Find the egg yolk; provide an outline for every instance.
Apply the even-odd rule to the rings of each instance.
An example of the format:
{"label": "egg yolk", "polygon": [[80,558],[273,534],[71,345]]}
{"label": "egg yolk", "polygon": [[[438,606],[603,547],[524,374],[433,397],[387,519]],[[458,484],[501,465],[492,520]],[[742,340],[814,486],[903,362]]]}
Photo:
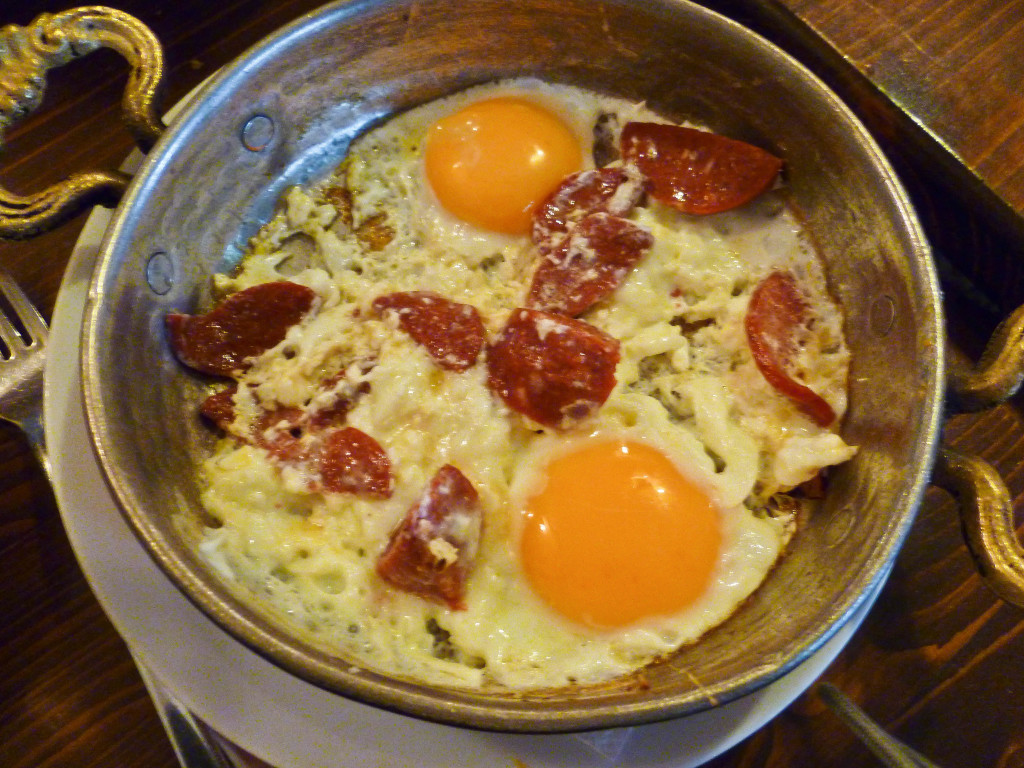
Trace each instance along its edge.
{"label": "egg yolk", "polygon": [[520,98],[498,97],[476,102],[438,121],[429,129],[425,152],[426,176],[436,196],[445,209],[456,217],[486,229],[506,234],[523,234],[529,231],[533,210],[559,185],[563,178],[581,169],[582,151],[574,133],[560,118],[537,104]]}
{"label": "egg yolk", "polygon": [[595,442],[551,461],[546,468],[547,482],[527,503],[520,551],[526,575],[535,592],[558,612],[576,622],[601,629],[625,626],[646,617],[673,614],[694,602],[707,588],[721,548],[720,518],[716,506],[702,489],[687,479],[663,453],[641,442],[615,440]]}

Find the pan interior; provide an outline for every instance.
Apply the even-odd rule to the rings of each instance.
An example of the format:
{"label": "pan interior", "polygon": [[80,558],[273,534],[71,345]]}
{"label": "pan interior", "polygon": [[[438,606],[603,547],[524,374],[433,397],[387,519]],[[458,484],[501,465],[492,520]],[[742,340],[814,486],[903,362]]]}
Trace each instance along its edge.
{"label": "pan interior", "polygon": [[[563,731],[645,722],[694,712],[762,687],[801,662],[829,638],[886,574],[912,519],[932,460],[940,403],[942,327],[936,285],[929,254],[909,205],[876,147],[845,107],[802,68],[745,29],[697,6],[670,0],[643,3],[585,0],[524,0],[520,2],[433,0],[429,2],[350,2],[330,6],[286,28],[221,73],[206,87],[148,158],[111,226],[94,278],[83,337],[83,382],[88,421],[101,464],[123,512],[152,555],[188,596],[229,632],[285,668],[316,684],[376,705],[443,722],[500,730]],[[786,184],[825,261],[832,291],[843,307],[852,358],[850,406],[842,431],[847,442],[861,447],[857,458],[832,475],[829,494],[766,583],[733,618],[696,644],[633,677],[594,688],[515,694],[447,690],[382,676],[308,645],[271,617],[230,591],[194,553],[202,514],[195,468],[213,440],[194,412],[207,383],[186,373],[171,356],[164,334],[164,315],[208,305],[211,273],[229,271],[284,189],[323,176],[341,159],[351,138],[386,116],[478,83],[526,74],[642,101],[673,119],[690,119],[769,149],[786,160]],[[172,282],[154,280],[155,264]]]}

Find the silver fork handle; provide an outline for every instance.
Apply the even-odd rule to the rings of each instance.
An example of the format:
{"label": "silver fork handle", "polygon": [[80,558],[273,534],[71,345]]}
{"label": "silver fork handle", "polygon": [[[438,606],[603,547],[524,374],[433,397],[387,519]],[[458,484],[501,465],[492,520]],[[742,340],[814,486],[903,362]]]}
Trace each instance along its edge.
{"label": "silver fork handle", "polygon": [[[41,414],[27,414],[17,425],[26,436],[28,443],[52,488],[53,486],[53,476],[49,456],[46,448],[44,427]],[[31,381],[28,385],[42,387],[42,381]],[[40,395],[40,403],[43,396]]]}

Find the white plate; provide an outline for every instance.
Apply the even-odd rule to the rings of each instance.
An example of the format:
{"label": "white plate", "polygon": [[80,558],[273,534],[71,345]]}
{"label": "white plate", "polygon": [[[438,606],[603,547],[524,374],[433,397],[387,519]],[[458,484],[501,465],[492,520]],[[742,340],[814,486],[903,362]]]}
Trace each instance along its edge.
{"label": "white plate", "polygon": [[452,768],[493,768],[525,764],[530,768],[683,768],[699,765],[739,742],[765,724],[811,684],[845,644],[874,601],[873,593],[834,637],[804,664],[763,690],[717,708],[682,719],[659,724],[576,735],[505,735],[459,729],[407,718],[344,699],[300,680],[247,649],[219,628],[182,595],[144,551],[117,510],[92,451],[84,422],[78,360],[83,308],[90,276],[111,212],[97,208],[90,217],[73,252],[54,312],[46,377],[45,433],[53,466],[55,492],[69,538],[83,570],[100,603],[133,652],[171,692],[222,735],[278,768]]}

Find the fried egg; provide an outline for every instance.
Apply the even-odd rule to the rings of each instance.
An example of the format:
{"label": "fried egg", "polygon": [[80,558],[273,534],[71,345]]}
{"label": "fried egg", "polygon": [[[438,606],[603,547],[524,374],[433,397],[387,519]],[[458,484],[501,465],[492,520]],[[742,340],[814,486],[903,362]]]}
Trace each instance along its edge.
{"label": "fried egg", "polygon": [[592,437],[567,446],[559,440],[558,455],[547,460],[537,486],[520,505],[523,516],[519,557],[532,589],[559,613],[577,623],[598,628],[624,627],[646,618],[677,613],[705,593],[721,549],[720,513],[707,492],[687,477],[663,452],[639,439]]}
{"label": "fried egg", "polygon": [[397,239],[411,238],[447,247],[476,263],[496,254],[510,254],[523,248],[533,209],[571,172],[593,167],[594,127],[600,116],[614,111],[627,117],[640,111],[640,107],[566,87],[530,80],[517,80],[496,85],[482,86],[422,106],[384,124],[355,142],[344,170],[353,193],[357,218],[370,217],[385,209],[398,230]]}
{"label": "fried egg", "polygon": [[[755,283],[773,268],[793,269],[806,283],[820,319],[805,349],[809,382],[843,414],[848,361],[839,308],[829,298],[820,266],[794,218],[772,195],[741,210],[697,219],[651,202],[629,215],[654,237],[654,245],[615,292],[581,317],[621,343],[615,388],[594,416],[564,430],[542,427],[512,411],[488,387],[483,360],[463,372],[445,370],[390,317],[372,312],[373,298],[398,291],[430,291],[477,308],[492,336],[525,298],[536,257],[527,233],[533,209],[570,173],[594,166],[595,134],[634,119],[665,121],[640,105],[576,88],[523,79],[474,88],[399,115],[357,139],[334,176],[308,189],[288,190],[279,213],[256,236],[238,274],[218,281],[225,293],[284,276],[316,291],[319,307],[277,346],[260,356],[238,384],[247,407],[309,406],[324,375],[343,370],[359,394],[345,421],[375,438],[392,460],[395,492],[385,500],[311,490],[305,480],[280,469],[263,449],[224,439],[203,466],[205,507],[219,524],[206,529],[199,551],[223,577],[319,646],[389,673],[439,684],[517,689],[595,683],[634,671],[700,636],[727,619],[767,576],[795,532],[795,516],[767,502],[855,452],[835,431],[814,425],[764,381],[752,360],[743,332],[743,316]],[[465,608],[454,609],[390,587],[374,571],[374,561],[433,473],[446,463],[456,466],[478,491],[484,518],[482,539],[465,586]],[[286,245],[297,236],[309,239],[311,256],[297,267]],[[340,210],[331,191],[343,187],[350,196],[350,209]],[[388,236],[370,242],[360,231],[371,223]]]}

